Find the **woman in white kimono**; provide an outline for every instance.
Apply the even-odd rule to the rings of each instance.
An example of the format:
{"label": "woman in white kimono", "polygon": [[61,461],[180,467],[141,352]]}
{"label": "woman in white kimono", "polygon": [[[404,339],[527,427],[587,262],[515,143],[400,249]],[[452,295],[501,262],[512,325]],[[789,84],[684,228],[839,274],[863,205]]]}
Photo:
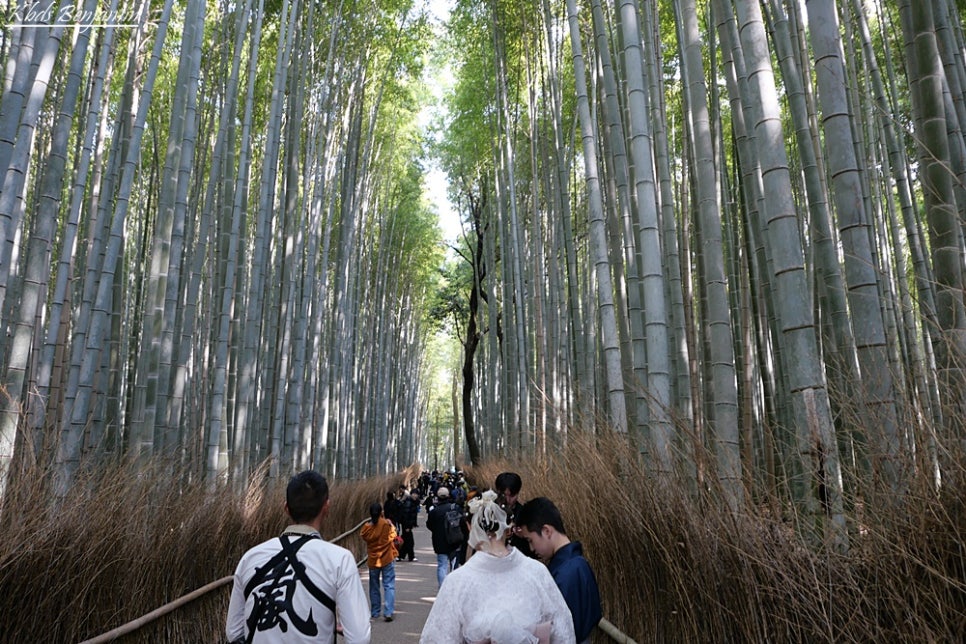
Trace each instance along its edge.
{"label": "woman in white kimono", "polygon": [[570,644],[575,642],[572,617],[562,596],[546,567],[537,560],[528,558],[515,549],[506,545],[508,527],[506,514],[496,503],[497,494],[489,489],[480,498],[472,500],[469,505],[472,516],[469,544],[476,552],[465,564],[452,572],[445,578],[421,634],[420,644]]}

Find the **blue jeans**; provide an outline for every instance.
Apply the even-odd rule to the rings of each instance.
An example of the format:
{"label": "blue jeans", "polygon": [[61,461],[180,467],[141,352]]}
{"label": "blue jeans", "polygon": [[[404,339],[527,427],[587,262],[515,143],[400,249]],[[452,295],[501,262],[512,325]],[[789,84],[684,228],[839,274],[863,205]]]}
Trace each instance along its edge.
{"label": "blue jeans", "polygon": [[382,603],[380,596],[380,576],[382,579],[382,587],[384,603],[383,615],[392,617],[394,610],[395,580],[394,563],[390,562],[388,565],[382,568],[369,568],[369,594],[371,610],[371,617],[379,617]]}
{"label": "blue jeans", "polygon": [[442,585],[444,578],[454,569],[456,560],[456,552],[449,554],[441,554],[437,553],[437,573],[438,587]]}

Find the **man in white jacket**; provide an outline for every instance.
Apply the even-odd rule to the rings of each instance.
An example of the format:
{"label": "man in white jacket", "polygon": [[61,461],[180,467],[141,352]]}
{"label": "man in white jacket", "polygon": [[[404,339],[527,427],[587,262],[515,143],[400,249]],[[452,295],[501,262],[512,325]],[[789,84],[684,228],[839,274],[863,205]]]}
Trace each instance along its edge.
{"label": "man in white jacket", "polygon": [[321,539],[320,528],[329,508],[328,483],[320,473],[309,470],[295,475],[288,484],[285,509],[294,522],[279,536],[247,550],[236,568],[226,623],[226,633],[229,643],[335,643],[337,627],[344,636],[344,644],[368,644],[370,640],[369,606],[353,556],[348,550]]}

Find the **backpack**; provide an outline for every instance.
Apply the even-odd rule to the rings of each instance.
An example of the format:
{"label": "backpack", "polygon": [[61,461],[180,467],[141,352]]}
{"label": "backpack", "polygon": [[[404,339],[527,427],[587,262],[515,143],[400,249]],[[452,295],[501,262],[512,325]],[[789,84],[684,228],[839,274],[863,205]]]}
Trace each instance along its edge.
{"label": "backpack", "polygon": [[463,515],[459,507],[454,504],[450,503],[448,509],[444,512],[443,521],[444,533],[448,545],[456,546],[462,543],[463,539],[462,523]]}

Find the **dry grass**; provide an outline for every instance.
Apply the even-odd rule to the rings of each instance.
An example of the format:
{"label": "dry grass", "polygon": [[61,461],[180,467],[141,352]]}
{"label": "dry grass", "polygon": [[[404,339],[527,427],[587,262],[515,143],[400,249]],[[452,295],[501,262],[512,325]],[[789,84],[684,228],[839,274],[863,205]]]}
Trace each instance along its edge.
{"label": "dry grass", "polygon": [[640,642],[959,642],[966,631],[966,579],[964,541],[966,534],[966,488],[957,481],[948,481],[941,496],[913,489],[901,505],[891,498],[888,507],[864,507],[862,530],[855,526],[848,554],[820,545],[807,546],[769,504],[736,515],[724,510],[725,504],[712,502],[714,490],[695,500],[683,485],[660,485],[640,475],[633,450],[619,437],[572,438],[568,449],[539,464],[525,462],[489,464],[469,472],[477,484],[490,485],[501,470],[514,469],[524,478],[523,499],[547,495],[561,508],[570,537],[581,541],[600,582],[606,617]]}
{"label": "dry grass", "polygon": [[[239,557],[249,546],[279,534],[288,521],[283,510],[285,481],[268,484],[260,473],[245,495],[232,494],[225,486],[212,491],[202,484],[186,482],[160,465],[135,471],[123,468],[104,472],[79,484],[58,510],[45,511],[43,477],[31,477],[19,480],[16,499],[0,528],[0,642],[75,642],[94,637],[139,617],[213,581],[231,575]],[[222,642],[230,584],[119,640],[123,642]],[[385,498],[385,491],[403,479],[398,476],[348,484],[332,484],[333,503],[323,536],[333,538],[368,516],[368,504]],[[357,536],[344,544],[358,555],[365,550]]]}
{"label": "dry grass", "polygon": [[[957,642],[966,627],[966,576],[963,547],[966,530],[966,489],[961,481],[947,481],[942,496],[914,488],[902,504],[863,508],[861,529],[854,527],[848,554],[818,545],[807,546],[768,504],[737,516],[722,510],[711,489],[698,499],[682,485],[656,485],[641,475],[635,452],[617,437],[571,438],[570,446],[542,462],[492,462],[466,471],[471,483],[488,488],[501,470],[512,469],[524,476],[523,499],[545,494],[561,507],[570,536],[581,541],[601,583],[607,617],[640,642]],[[136,472],[119,468],[82,482],[58,511],[44,511],[46,494],[40,478],[19,481],[15,503],[0,526],[0,642],[74,642],[103,633],[231,572],[246,547],[277,534],[287,522],[282,510],[283,483],[250,485],[245,496],[184,481],[161,466]],[[123,639],[129,642],[221,642],[228,586]],[[331,511],[324,530],[328,539],[346,531],[366,517],[368,505],[409,475],[333,484]],[[361,557],[363,544],[355,536],[344,544]]]}

